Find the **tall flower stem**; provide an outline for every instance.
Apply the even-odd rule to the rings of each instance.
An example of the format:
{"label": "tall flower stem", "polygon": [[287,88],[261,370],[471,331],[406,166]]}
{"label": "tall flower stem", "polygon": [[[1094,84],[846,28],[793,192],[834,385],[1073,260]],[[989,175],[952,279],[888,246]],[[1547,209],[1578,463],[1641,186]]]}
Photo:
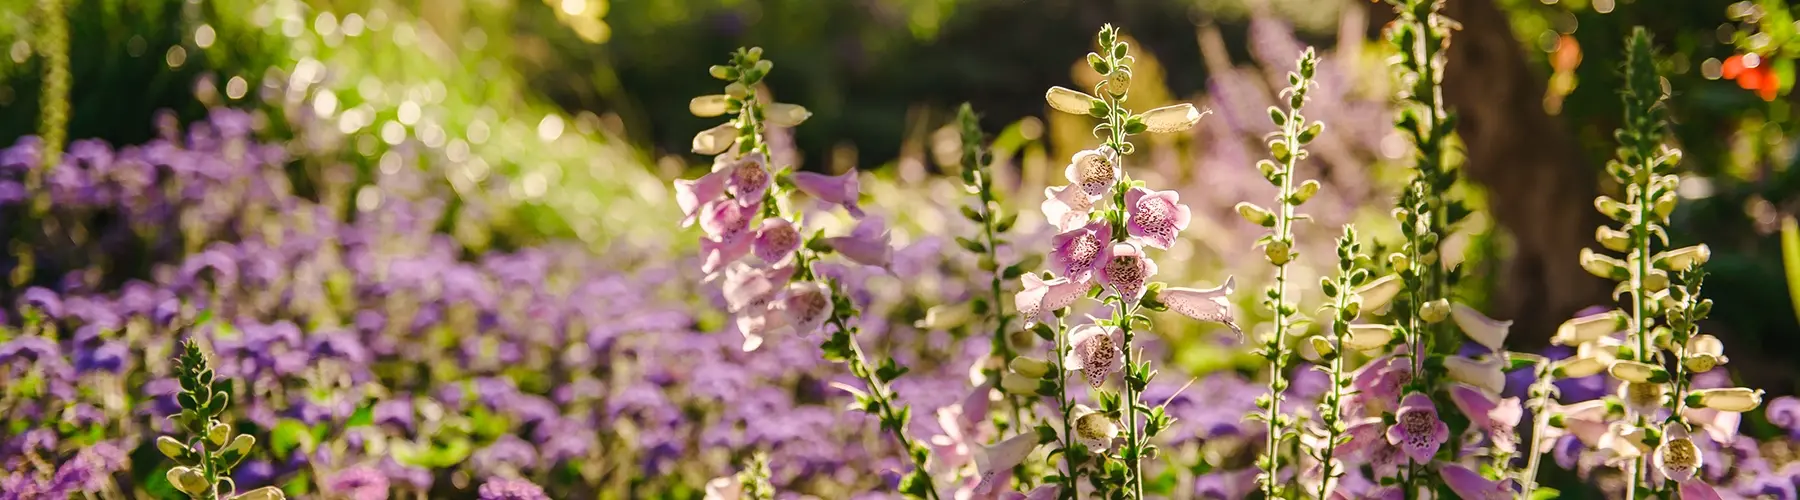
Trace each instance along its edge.
{"label": "tall flower stem", "polygon": [[1341,414],[1346,392],[1352,382],[1346,359],[1351,325],[1360,315],[1361,302],[1354,291],[1370,278],[1367,269],[1357,269],[1358,260],[1363,259],[1354,226],[1346,224],[1337,243],[1337,276],[1322,279],[1321,288],[1333,302],[1323,308],[1331,317],[1329,349],[1316,349],[1326,360],[1330,387],[1320,401],[1318,409],[1322,434],[1313,455],[1320,464],[1320,478],[1315,497],[1322,499],[1330,498],[1334,478],[1342,473],[1334,462],[1338,446],[1349,438]]}
{"label": "tall flower stem", "polygon": [[1081,465],[1074,454],[1068,452],[1074,440],[1072,414],[1074,410],[1074,403],[1068,392],[1069,370],[1065,362],[1070,348],[1067,326],[1059,315],[1053,334],[1056,354],[1053,358],[1055,373],[1056,396],[1059,406],[1061,430],[1061,446],[1064,451],[1062,455],[1066,469],[1062,477],[1063,485],[1060,494],[1062,498],[1073,499],[1077,497]]}
{"label": "tall flower stem", "polygon": [[1522,475],[1522,498],[1531,499],[1537,484],[1537,475],[1544,450],[1540,449],[1544,440],[1542,435],[1550,419],[1550,403],[1554,398],[1555,390],[1553,374],[1549,360],[1539,360],[1535,370],[1536,376],[1529,390],[1530,399],[1526,402],[1533,414],[1533,419],[1530,437],[1531,441],[1527,448],[1527,465]]}
{"label": "tall flower stem", "polygon": [[[1017,278],[1025,272],[1025,266],[1018,264],[1002,268],[999,264],[998,247],[1006,243],[1000,237],[1013,226],[1017,215],[1003,216],[988,166],[993,159],[983,146],[983,135],[972,107],[965,102],[958,112],[962,148],[961,175],[967,189],[976,196],[974,207],[964,207],[964,216],[982,227],[977,239],[957,238],[958,244],[977,255],[979,267],[991,274],[985,306],[976,308],[976,313],[991,312],[993,318],[992,355],[1000,361],[998,367],[985,369],[990,379],[998,379],[1002,370],[1018,356],[1009,337],[1013,316],[1005,312],[1003,300],[1003,281]],[[1008,393],[1007,400],[1011,416],[1005,427],[1022,433],[1026,428],[1024,408],[1026,404],[1018,395]]]}

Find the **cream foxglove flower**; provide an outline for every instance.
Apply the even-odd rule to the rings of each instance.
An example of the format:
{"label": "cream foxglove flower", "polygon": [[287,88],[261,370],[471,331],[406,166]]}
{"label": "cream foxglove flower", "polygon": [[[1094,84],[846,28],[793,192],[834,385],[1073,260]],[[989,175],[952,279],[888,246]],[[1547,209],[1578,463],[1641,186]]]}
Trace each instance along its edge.
{"label": "cream foxglove flower", "polygon": [[1394,327],[1389,325],[1375,324],[1353,324],[1348,326],[1349,334],[1344,347],[1351,350],[1367,352],[1382,348],[1388,345],[1396,335]]}
{"label": "cream foxglove flower", "polygon": [[1512,321],[1503,321],[1491,319],[1480,312],[1463,304],[1458,303],[1452,306],[1451,317],[1457,325],[1469,338],[1493,351],[1500,350],[1509,332]]}
{"label": "cream foxglove flower", "polygon": [[993,446],[984,448],[976,453],[975,460],[980,480],[975,489],[975,494],[982,496],[994,496],[1009,483],[1010,471],[1024,461],[1039,445],[1037,433],[1026,432],[1014,436]]}
{"label": "cream foxglove flower", "polygon": [[1619,396],[1627,410],[1629,415],[1653,415],[1663,406],[1667,392],[1667,385],[1660,383],[1647,383],[1625,382],[1619,386]]}
{"label": "cream foxglove flower", "polygon": [[1114,440],[1118,437],[1121,431],[1119,424],[1104,414],[1082,404],[1077,404],[1070,414],[1073,422],[1074,439],[1092,450],[1102,452],[1110,449]]}
{"label": "cream foxglove flower", "polygon": [[1556,363],[1552,367],[1553,374],[1559,378],[1576,378],[1590,376],[1606,371],[1616,359],[1616,346],[1609,342],[1607,338],[1601,338],[1593,341],[1583,343],[1578,346],[1575,355]]}
{"label": "cream foxglove flower", "polygon": [[1613,362],[1607,370],[1613,377],[1622,381],[1636,383],[1659,383],[1666,380],[1667,374],[1659,367],[1646,363],[1634,361],[1621,360]]}
{"label": "cream foxglove flower", "polygon": [[1502,356],[1485,356],[1480,360],[1459,356],[1452,356],[1444,359],[1444,368],[1451,379],[1481,389],[1491,396],[1500,394],[1504,389],[1506,380],[1504,370],[1507,364]]}
{"label": "cream foxglove flower", "polygon": [[1723,347],[1722,342],[1716,337],[1709,334],[1701,334],[1688,340],[1685,351],[1686,356],[1682,361],[1687,368],[1696,373],[1703,373],[1728,362],[1728,358],[1722,354]]}
{"label": "cream foxglove flower", "polygon": [[1041,378],[1048,374],[1052,366],[1047,362],[1043,360],[1028,356],[1017,356],[1007,365],[1011,371],[1027,377],[1036,378]]}
{"label": "cream foxglove flower", "polygon": [[1681,422],[1670,422],[1665,428],[1662,442],[1653,456],[1654,465],[1668,478],[1678,483],[1686,482],[1694,478],[1703,465],[1703,455],[1690,438],[1688,429]]}
{"label": "cream foxglove flower", "polygon": [[1047,90],[1045,97],[1047,102],[1052,108],[1062,112],[1079,115],[1088,115],[1097,99],[1084,93],[1074,90],[1059,86],[1054,86]]}
{"label": "cream foxglove flower", "polygon": [[690,100],[689,109],[692,114],[697,117],[706,118],[714,117],[722,115],[728,111],[729,104],[728,102],[729,96],[720,94],[716,95],[705,95],[694,98]]}
{"label": "cream foxglove flower", "polygon": [[693,139],[691,148],[694,153],[705,155],[716,155],[725,152],[735,142],[738,132],[734,124],[730,123],[725,123],[698,133]]}
{"label": "cream foxglove flower", "polygon": [[1747,412],[1761,406],[1763,391],[1744,388],[1719,388],[1717,389],[1704,389],[1692,391],[1686,396],[1686,403],[1691,406],[1700,407],[1730,412]]}
{"label": "cream foxglove flower", "polygon": [[1704,265],[1710,258],[1710,248],[1704,244],[1670,250],[1659,253],[1652,257],[1652,262],[1659,268],[1675,271],[1681,271],[1690,269],[1696,266]]}
{"label": "cream foxglove flower", "polygon": [[1117,327],[1104,327],[1090,323],[1078,326],[1070,332],[1069,340],[1071,348],[1064,358],[1064,365],[1069,370],[1081,370],[1091,386],[1097,389],[1103,384],[1107,376],[1123,368],[1120,331]]}
{"label": "cream foxglove flower", "polygon": [[766,109],[766,118],[768,123],[776,126],[790,128],[799,125],[813,114],[803,106],[786,103],[772,103]]}
{"label": "cream foxglove flower", "polygon": [[1377,315],[1385,313],[1392,301],[1402,289],[1403,283],[1396,274],[1390,274],[1365,284],[1354,291],[1361,300],[1361,307],[1365,310]]}
{"label": "cream foxglove flower", "polygon": [[1628,327],[1628,316],[1618,309],[1602,313],[1589,315],[1569,320],[1561,324],[1551,340],[1554,345],[1580,345],[1623,330]]}
{"label": "cream foxglove flower", "polygon": [[1206,114],[1196,109],[1192,104],[1183,103],[1174,105],[1156,108],[1143,113],[1140,117],[1150,133],[1166,133],[1183,131],[1192,128]]}

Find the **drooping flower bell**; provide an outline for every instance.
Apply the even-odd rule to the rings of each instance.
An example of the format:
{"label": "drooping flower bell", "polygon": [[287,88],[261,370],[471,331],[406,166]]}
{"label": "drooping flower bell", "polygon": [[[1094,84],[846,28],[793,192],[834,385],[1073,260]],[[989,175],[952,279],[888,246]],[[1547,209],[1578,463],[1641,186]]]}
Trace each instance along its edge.
{"label": "drooping flower bell", "polygon": [[859,204],[860,190],[857,171],[852,170],[843,174],[832,176],[810,172],[797,172],[792,174],[790,178],[796,188],[820,201],[841,206],[854,218],[862,219],[865,215]]}
{"label": "drooping flower bell", "polygon": [[1156,265],[1137,244],[1129,242],[1114,242],[1104,256],[1102,264],[1099,268],[1099,277],[1102,283],[1119,295],[1124,304],[1137,303],[1146,291],[1148,280],[1157,273]]}
{"label": "drooping flower bell", "polygon": [[1422,393],[1414,392],[1404,397],[1396,414],[1396,423],[1389,427],[1386,434],[1389,443],[1401,448],[1404,453],[1416,463],[1429,463],[1441,445],[1449,440],[1449,428],[1439,417],[1434,404],[1429,397]]}
{"label": "drooping flower bell", "polygon": [[1472,386],[1464,384],[1454,384],[1449,391],[1451,400],[1470,421],[1473,427],[1484,431],[1489,437],[1496,451],[1508,454],[1517,452],[1517,427],[1523,415],[1522,406],[1517,398],[1507,398],[1496,401],[1493,397]]}
{"label": "drooping flower bell", "polygon": [[1126,192],[1127,228],[1128,234],[1150,247],[1166,250],[1170,248],[1179,232],[1186,229],[1191,220],[1191,211],[1189,207],[1179,203],[1179,194],[1174,191],[1153,191],[1139,187]]}
{"label": "drooping flower bell", "polygon": [[973,492],[979,496],[994,496],[1007,487],[1009,472],[1023,462],[1038,445],[1038,436],[1034,433],[1021,433],[997,444],[978,451],[975,456],[975,460],[980,480]]}
{"label": "drooping flower bell", "polygon": [[1110,450],[1113,442],[1120,434],[1120,427],[1118,423],[1106,415],[1085,405],[1077,404],[1070,414],[1073,425],[1074,440],[1086,446],[1091,450],[1101,452]]}
{"label": "drooping flower bell", "polygon": [[1070,163],[1065,169],[1065,176],[1073,186],[1078,186],[1089,196],[1098,197],[1105,196],[1122,177],[1123,173],[1114,150],[1108,146],[1102,146],[1096,149],[1080,151],[1072,157]]}
{"label": "drooping flower bell", "polygon": [[796,226],[786,219],[774,217],[763,218],[762,224],[753,243],[753,253],[765,262],[774,265],[782,262],[792,255],[802,244],[802,236]]}
{"label": "drooping flower bell", "polygon": [[1027,273],[1021,276],[1022,284],[1021,290],[1015,294],[1016,307],[1027,329],[1040,322],[1047,323],[1055,320],[1055,311],[1069,306],[1084,295],[1091,285],[1087,283],[1078,283],[1062,277],[1046,280],[1034,273]]}
{"label": "drooping flower bell", "polygon": [[1120,346],[1121,340],[1121,331],[1116,327],[1104,327],[1090,323],[1078,326],[1071,331],[1069,340],[1071,348],[1065,357],[1064,364],[1071,370],[1081,370],[1091,386],[1096,389],[1102,386],[1107,376],[1123,369],[1123,353]]}
{"label": "drooping flower bell", "polygon": [[850,260],[863,265],[886,268],[890,265],[892,258],[892,248],[890,244],[890,234],[884,222],[878,217],[864,218],[852,231],[849,235],[826,238],[826,243],[839,253]]}
{"label": "drooping flower bell", "polygon": [[821,283],[810,281],[790,284],[782,298],[776,305],[789,322],[795,333],[802,336],[809,336],[818,331],[832,314],[834,305],[831,290]]}
{"label": "drooping flower bell", "polygon": [[1088,283],[1092,278],[1093,272],[1103,264],[1102,260],[1107,252],[1107,246],[1112,238],[1112,227],[1105,220],[1095,220],[1084,226],[1060,233],[1052,237],[1052,249],[1050,253],[1050,261],[1055,271],[1075,282]]}
{"label": "drooping flower bell", "polygon": [[1451,316],[1456,325],[1472,340],[1494,352],[1499,351],[1508,335],[1512,321],[1495,320],[1470,307],[1460,303],[1452,304]]}
{"label": "drooping flower bell", "polygon": [[1095,197],[1089,195],[1078,185],[1071,184],[1066,186],[1045,188],[1045,201],[1041,203],[1040,208],[1048,222],[1059,232],[1071,230],[1087,224],[1094,205]]}
{"label": "drooping flower bell", "polygon": [[760,203],[773,182],[773,177],[768,168],[764,157],[759,152],[740,156],[722,155],[715,159],[715,170],[727,172],[726,192],[732,195],[740,205],[750,205]]}
{"label": "drooping flower bell", "polygon": [[1656,467],[1664,476],[1677,483],[1686,482],[1694,478],[1703,465],[1703,454],[1690,438],[1688,428],[1678,420],[1667,424],[1663,433],[1663,438],[1652,458]]}
{"label": "drooping flower bell", "polygon": [[1235,331],[1239,328],[1235,323],[1235,316],[1230,307],[1229,296],[1235,291],[1235,279],[1229,276],[1224,283],[1216,287],[1204,289],[1177,287],[1162,288],[1157,294],[1156,301],[1165,305],[1171,310],[1197,320],[1224,323]]}
{"label": "drooping flower bell", "polygon": [[1515,496],[1517,483],[1512,479],[1491,480],[1472,470],[1457,464],[1446,464],[1440,468],[1439,473],[1445,484],[1463,500],[1510,500]]}
{"label": "drooping flower bell", "polygon": [[683,213],[682,227],[689,227],[699,219],[702,208],[725,194],[726,185],[730,172],[722,170],[717,170],[704,175],[696,179],[678,179],[674,181],[676,203]]}

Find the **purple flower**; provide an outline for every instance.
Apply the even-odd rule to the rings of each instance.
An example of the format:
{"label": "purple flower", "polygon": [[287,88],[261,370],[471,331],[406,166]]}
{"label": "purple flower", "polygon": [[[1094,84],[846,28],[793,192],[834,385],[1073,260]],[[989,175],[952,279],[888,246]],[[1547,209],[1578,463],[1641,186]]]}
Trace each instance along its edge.
{"label": "purple flower", "polygon": [[848,236],[828,237],[825,241],[830,247],[851,261],[868,266],[886,268],[891,264],[893,251],[890,241],[890,233],[884,221],[878,217],[863,218]]}
{"label": "purple flower", "polygon": [[795,252],[801,245],[802,236],[796,226],[791,222],[785,219],[772,217],[763,219],[762,224],[755,238],[753,245],[753,253],[765,262],[772,265],[780,263]]}
{"label": "purple flower", "polygon": [[1511,479],[1498,481],[1486,479],[1478,473],[1460,465],[1447,464],[1440,468],[1439,472],[1446,485],[1461,498],[1465,500],[1508,500],[1512,499],[1516,489],[1516,483]]}
{"label": "purple flower", "polygon": [[1103,220],[1091,222],[1084,226],[1059,233],[1052,238],[1052,249],[1050,253],[1050,261],[1053,269],[1074,282],[1086,283],[1090,281],[1093,271],[1103,263],[1108,245],[1112,238],[1112,229],[1110,224]]}
{"label": "purple flower", "polygon": [[733,196],[739,205],[750,206],[759,205],[772,183],[772,177],[761,154],[754,153],[728,159],[728,155],[720,155],[715,162],[723,161],[723,165],[716,165],[715,169],[729,173],[725,185],[725,191]]}
{"label": "purple flower", "polygon": [[982,449],[976,453],[975,460],[980,480],[973,492],[976,496],[995,495],[1007,488],[1010,477],[1009,471],[1018,466],[1038,445],[1038,437],[1033,433],[1023,433],[1014,436],[993,446]]}
{"label": "purple flower", "polygon": [[1523,414],[1522,406],[1517,398],[1507,398],[1496,401],[1481,390],[1465,384],[1454,384],[1449,391],[1452,402],[1470,421],[1473,426],[1482,430],[1489,436],[1496,450],[1502,453],[1510,454],[1517,451],[1517,439],[1516,428]]}
{"label": "purple flower", "polygon": [[1087,224],[1094,204],[1094,197],[1090,196],[1078,186],[1071,185],[1060,187],[1047,187],[1044,192],[1046,200],[1040,204],[1040,208],[1048,222],[1059,232],[1069,231]]}
{"label": "purple flower", "polygon": [[1073,282],[1066,277],[1052,279],[1047,281],[1034,272],[1021,275],[1022,285],[1021,290],[1015,294],[1016,308],[1025,322],[1025,327],[1029,328],[1040,322],[1048,323],[1054,319],[1055,311],[1069,306],[1085,295],[1091,284]]}
{"label": "purple flower", "polygon": [[403,395],[384,399],[373,406],[371,413],[374,422],[378,425],[386,425],[411,433],[414,421],[414,411],[411,399]]}
{"label": "purple flower", "polygon": [[1122,171],[1111,148],[1106,145],[1094,150],[1083,150],[1072,156],[1071,162],[1065,169],[1065,176],[1072,185],[1078,185],[1089,196],[1098,197],[1106,195],[1122,176]]}
{"label": "purple flower", "polygon": [[1147,257],[1137,244],[1128,242],[1115,242],[1103,257],[1099,272],[1100,281],[1107,286],[1127,304],[1137,303],[1143,296],[1149,279],[1157,274],[1157,267],[1154,261]]}
{"label": "purple flower", "polygon": [[541,487],[527,480],[518,478],[497,478],[490,479],[479,488],[478,493],[479,500],[549,500],[548,496]]}
{"label": "purple flower", "polygon": [[1771,400],[1767,405],[1765,410],[1767,419],[1770,423],[1786,431],[1790,439],[1800,440],[1800,399],[1792,396],[1783,396]]}
{"label": "purple flower", "polygon": [[931,475],[942,476],[953,473],[972,462],[975,450],[987,440],[981,425],[986,419],[990,402],[991,384],[984,384],[977,387],[960,403],[939,408],[935,414],[941,432],[929,438],[928,443],[932,450]]}
{"label": "purple flower", "polygon": [[60,297],[54,292],[48,289],[40,287],[30,287],[20,296],[18,307],[25,310],[35,310],[49,319],[59,319],[63,314],[63,303]]}
{"label": "purple flower", "polygon": [[510,470],[515,471],[535,467],[537,460],[537,452],[530,443],[511,434],[507,434],[500,437],[486,447],[474,453],[471,460],[477,470],[487,474],[492,474]]}
{"label": "purple flower", "polygon": [[801,191],[823,202],[842,206],[853,218],[863,218],[865,214],[858,205],[858,198],[860,194],[857,171],[853,170],[837,176],[831,176],[810,172],[796,172],[790,177],[793,184]]}
{"label": "purple flower", "polygon": [[1096,389],[1102,386],[1107,376],[1122,369],[1121,332],[1117,327],[1104,327],[1091,323],[1078,326],[1071,331],[1069,340],[1071,348],[1064,361],[1069,370],[1081,370],[1091,386]]}
{"label": "purple flower", "polygon": [[1203,289],[1176,287],[1163,289],[1155,299],[1172,310],[1196,320],[1224,323],[1235,331],[1240,331],[1235,322],[1234,315],[1230,307],[1229,297],[1235,290],[1235,279],[1229,276],[1224,283],[1214,288]]}
{"label": "purple flower", "polygon": [[698,220],[702,209],[709,203],[723,196],[725,189],[725,183],[730,172],[723,170],[717,170],[694,180],[680,179],[674,180],[675,195],[677,204],[683,212],[682,227],[688,227]]}
{"label": "purple flower", "polygon": [[1404,397],[1396,414],[1396,423],[1388,428],[1386,436],[1389,443],[1398,446],[1416,463],[1429,463],[1442,444],[1449,440],[1449,427],[1439,419],[1437,411],[1431,399],[1423,393],[1414,392]]}
{"label": "purple flower", "polygon": [[1150,247],[1166,250],[1170,248],[1179,232],[1186,229],[1192,218],[1190,207],[1179,203],[1179,194],[1175,191],[1154,191],[1141,187],[1136,187],[1126,193],[1126,205],[1128,216],[1127,228],[1128,234]]}
{"label": "purple flower", "polygon": [[350,500],[386,500],[389,496],[389,478],[380,471],[370,467],[358,466],[341,470],[327,478],[321,488],[324,492],[333,494],[335,498],[344,498]]}

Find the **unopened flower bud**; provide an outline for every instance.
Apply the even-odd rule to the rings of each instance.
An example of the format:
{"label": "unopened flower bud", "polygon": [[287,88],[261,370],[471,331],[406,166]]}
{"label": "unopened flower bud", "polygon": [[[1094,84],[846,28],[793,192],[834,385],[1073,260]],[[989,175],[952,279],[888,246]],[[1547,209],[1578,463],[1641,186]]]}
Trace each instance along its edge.
{"label": "unopened flower bud", "polygon": [[183,458],[188,452],[187,447],[175,438],[168,436],[160,436],[157,440],[157,449],[169,458],[179,460]]}
{"label": "unopened flower bud", "polygon": [[220,451],[225,452],[235,453],[241,456],[247,455],[256,441],[253,436],[246,434],[240,434],[233,439],[230,443]]}
{"label": "unopened flower bud", "polygon": [[274,486],[268,486],[237,496],[232,500],[285,500],[285,492]]}
{"label": "unopened flower bud", "polygon": [[1662,252],[1655,256],[1652,261],[1658,268],[1674,271],[1682,271],[1691,269],[1696,266],[1704,265],[1710,258],[1710,248],[1704,244],[1700,244]]}
{"label": "unopened flower bud", "polygon": [[715,95],[707,95],[696,97],[690,100],[689,109],[692,114],[698,117],[706,118],[719,116],[727,112],[729,97],[721,94]]}
{"label": "unopened flower bud", "polygon": [[709,75],[720,80],[732,80],[736,78],[736,69],[732,67],[721,65],[714,65],[709,68]]}
{"label": "unopened flower bud", "polygon": [[1621,310],[1615,309],[1605,313],[1589,315],[1569,320],[1560,325],[1552,339],[1552,343],[1558,345],[1580,345],[1610,334],[1624,330],[1628,325],[1628,318]]}
{"label": "unopened flower bud", "polygon": [[1126,94],[1129,89],[1131,82],[1131,72],[1128,70],[1114,70],[1108,77],[1106,90],[1113,95],[1117,96]]}
{"label": "unopened flower bud", "polygon": [[701,132],[695,136],[692,142],[692,152],[703,155],[716,155],[724,152],[734,143],[737,136],[737,130],[733,124],[725,123]]}
{"label": "unopened flower bud", "polygon": [[1292,257],[1290,245],[1284,241],[1277,240],[1272,242],[1265,246],[1265,255],[1272,264],[1279,266],[1288,263]]}
{"label": "unopened flower bud", "polygon": [[1609,374],[1622,381],[1642,384],[1647,383],[1660,383],[1667,380],[1667,373],[1657,366],[1641,362],[1620,360],[1612,363],[1608,370]]}
{"label": "unopened flower bud", "polygon": [[1000,385],[1002,390],[1007,393],[1015,395],[1035,395],[1038,389],[1040,378],[1034,377],[1030,377],[1014,372],[1008,372],[1002,376]]}
{"label": "unopened flower bud", "polygon": [[1315,335],[1308,338],[1311,350],[1319,359],[1328,360],[1335,356],[1336,350],[1329,340],[1321,336]]}
{"label": "unopened flower bud", "polygon": [[1580,253],[1579,259],[1581,266],[1591,274],[1603,278],[1618,281],[1623,281],[1629,278],[1629,273],[1626,269],[1624,263],[1615,258],[1599,254],[1588,248],[1583,248]]}
{"label": "unopened flower bud", "polygon": [[1058,86],[1054,86],[1048,90],[1045,97],[1047,102],[1052,108],[1065,113],[1080,115],[1088,115],[1096,99],[1082,92]]}
{"label": "unopened flower bud", "polygon": [[1730,412],[1747,412],[1755,409],[1761,405],[1763,391],[1744,388],[1720,388],[1697,390],[1690,392],[1685,401],[1690,406],[1701,407]]}
{"label": "unopened flower bud", "polygon": [[1240,216],[1249,222],[1265,227],[1272,227],[1275,223],[1275,215],[1267,209],[1247,201],[1245,202],[1240,202],[1236,205],[1236,209]]}
{"label": "unopened flower bud", "polygon": [[1360,351],[1370,351],[1384,347],[1390,343],[1395,336],[1395,330],[1392,326],[1380,324],[1353,324],[1348,327],[1349,335],[1345,343],[1345,348]]}
{"label": "unopened flower bud", "polygon": [[166,479],[178,489],[191,495],[200,495],[207,491],[210,487],[205,478],[199,471],[185,466],[178,466],[170,469],[166,474]]}
{"label": "unopened flower bud", "polygon": [[1389,274],[1365,284],[1354,292],[1361,298],[1362,307],[1375,314],[1383,314],[1401,289],[1403,284],[1397,275]]}
{"label": "unopened flower bud", "polygon": [[1676,207],[1678,197],[1673,192],[1667,193],[1656,201],[1651,210],[1662,220],[1666,220]]}
{"label": "unopened flower bud", "polygon": [[1436,323],[1442,321],[1448,317],[1450,313],[1450,305],[1446,299],[1439,298],[1435,300],[1424,303],[1420,308],[1420,318],[1429,323]]}
{"label": "unopened flower bud", "polygon": [[1596,231],[1595,239],[1599,243],[1606,249],[1617,252],[1625,252],[1631,246],[1631,236],[1628,232],[1616,229],[1606,226],[1599,226]]}
{"label": "unopened flower bud", "polygon": [[1166,133],[1182,131],[1194,127],[1204,114],[1195,108],[1192,104],[1182,103],[1153,109],[1143,113],[1141,117],[1149,132],[1156,133]]}
{"label": "unopened flower bud", "polygon": [[772,103],[767,109],[767,117],[768,123],[781,127],[794,127],[800,124],[813,114],[802,106],[788,103]]}
{"label": "unopened flower bud", "polygon": [[1644,276],[1643,283],[1647,292],[1659,292],[1667,289],[1669,282],[1669,277],[1666,271],[1658,269],[1651,269],[1649,273]]}
{"label": "unopened flower bud", "polygon": [[1009,368],[1012,372],[1027,377],[1034,378],[1040,378],[1048,374],[1051,367],[1046,361],[1028,356],[1020,356],[1014,358],[1009,364]]}
{"label": "unopened flower bud", "polygon": [[1396,252],[1388,255],[1388,262],[1391,268],[1397,270],[1410,269],[1411,259],[1404,253],[1400,252]]}
{"label": "unopened flower bud", "polygon": [[1696,373],[1703,373],[1709,371],[1718,365],[1727,363],[1728,359],[1722,354],[1723,347],[1721,341],[1715,336],[1708,334],[1702,334],[1689,339],[1686,346],[1686,358],[1682,361],[1688,369]]}
{"label": "unopened flower bud", "polygon": [[1309,179],[1297,187],[1290,200],[1294,205],[1300,205],[1305,203],[1319,192],[1321,185],[1317,180]]}
{"label": "unopened flower bud", "polygon": [[746,98],[749,94],[749,88],[742,83],[734,82],[727,85],[725,89],[726,95],[733,98],[742,99]]}

